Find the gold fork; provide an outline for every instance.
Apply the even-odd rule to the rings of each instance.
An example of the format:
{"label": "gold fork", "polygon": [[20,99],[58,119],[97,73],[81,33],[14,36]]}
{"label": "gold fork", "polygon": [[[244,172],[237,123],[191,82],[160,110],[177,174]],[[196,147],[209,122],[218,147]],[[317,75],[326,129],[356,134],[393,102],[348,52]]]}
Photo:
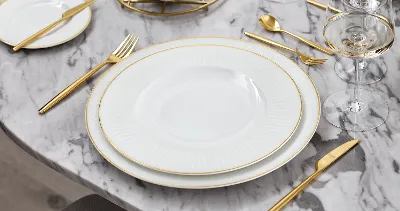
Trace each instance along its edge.
{"label": "gold fork", "polygon": [[247,32],[243,33],[247,36],[264,43],[272,45],[283,49],[297,54],[302,62],[307,65],[315,65],[322,64],[328,59],[321,59],[315,58],[306,54],[300,52],[294,49],[288,47],[276,42],[260,36],[249,32]]}
{"label": "gold fork", "polygon": [[106,60],[93,69],[88,72],[66,88],[51,100],[39,110],[39,113],[42,114],[46,113],[49,110],[74,91],[78,87],[87,80],[99,70],[103,67],[108,64],[115,64],[119,62],[123,59],[127,57],[132,53],[135,46],[139,38],[130,34],[125,38],[125,39],[114,52],[112,52]]}

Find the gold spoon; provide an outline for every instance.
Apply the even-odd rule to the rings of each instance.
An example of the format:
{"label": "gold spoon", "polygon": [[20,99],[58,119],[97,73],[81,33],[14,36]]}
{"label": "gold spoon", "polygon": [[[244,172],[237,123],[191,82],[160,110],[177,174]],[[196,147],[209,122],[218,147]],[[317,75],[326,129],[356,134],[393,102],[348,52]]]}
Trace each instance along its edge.
{"label": "gold spoon", "polygon": [[270,15],[264,15],[260,17],[259,21],[262,26],[267,30],[273,32],[283,32],[288,34],[294,37],[316,49],[329,55],[333,55],[335,53],[330,50],[319,45],[311,41],[301,37],[288,31],[282,29],[277,19],[274,17]]}

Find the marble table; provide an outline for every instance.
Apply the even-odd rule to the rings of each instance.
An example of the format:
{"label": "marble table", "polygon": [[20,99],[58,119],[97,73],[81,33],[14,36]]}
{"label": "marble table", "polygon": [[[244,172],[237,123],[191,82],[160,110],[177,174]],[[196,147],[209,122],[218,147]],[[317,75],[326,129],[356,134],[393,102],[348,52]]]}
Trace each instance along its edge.
{"label": "marble table", "polygon": [[[381,210],[389,211],[400,210],[400,71],[400,45],[397,41],[389,52],[380,58],[388,68],[387,78],[368,87],[378,90],[390,105],[390,116],[385,124],[374,130],[362,133],[349,133],[333,127],[322,118],[316,134],[306,148],[290,162],[276,171],[253,181],[229,187],[204,190],[189,190],[169,188],[151,184],[134,178],[120,171],[104,160],[91,143],[86,131],[84,114],[86,101],[93,86],[100,74],[91,80],[72,96],[46,115],[40,116],[37,110],[63,88],[104,59],[121,41],[129,33],[134,33],[141,38],[137,49],[164,41],[193,36],[220,36],[249,39],[243,36],[244,30],[257,33],[296,48],[302,51],[318,57],[329,57],[312,49],[285,35],[271,33],[264,31],[257,21],[261,15],[268,13],[277,17],[286,29],[323,44],[321,33],[325,11],[306,4],[303,0],[289,4],[278,4],[263,0],[221,0],[210,8],[209,12],[199,12],[187,15],[167,18],[146,16],[127,10],[123,10],[115,0],[98,0],[93,6],[93,19],[86,31],[75,39],[63,45],[49,49],[37,50],[25,50],[15,53],[6,44],[0,44],[0,119],[2,128],[17,144],[36,158],[62,174],[84,185],[129,210],[220,210],[265,211],[306,177],[312,173],[315,161],[335,147],[354,137],[361,138],[361,144],[325,172],[291,204],[287,206],[286,210],[342,211]],[[313,79],[323,100],[330,94],[351,86],[337,77],[332,68],[336,58],[330,57],[326,64],[314,67],[307,67],[301,64]],[[400,2],[395,2],[396,14],[396,32],[400,33]],[[296,56],[288,54],[293,60],[298,60]]]}

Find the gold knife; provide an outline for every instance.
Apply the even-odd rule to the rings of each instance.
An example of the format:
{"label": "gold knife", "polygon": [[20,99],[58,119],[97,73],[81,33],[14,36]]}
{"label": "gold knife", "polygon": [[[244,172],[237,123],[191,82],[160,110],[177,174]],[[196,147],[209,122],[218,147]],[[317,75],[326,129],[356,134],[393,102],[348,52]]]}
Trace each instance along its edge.
{"label": "gold knife", "polygon": [[[321,9],[322,9],[326,10],[328,7],[328,5],[323,4],[315,1],[313,0],[307,0],[308,3],[317,7]],[[331,10],[338,13],[339,13],[343,12],[340,10],[329,6]]]}
{"label": "gold knife", "polygon": [[316,170],[313,174],[294,189],[278,202],[268,211],[279,211],[304,189],[306,187],[318,176],[328,167],[343,155],[355,146],[361,141],[359,140],[353,140],[347,142],[336,148],[330,152],[318,161],[317,160],[316,166]]}
{"label": "gold knife", "polygon": [[53,23],[46,27],[41,30],[23,41],[17,45],[12,49],[15,51],[17,51],[26,45],[34,41],[41,36],[49,31],[62,22],[68,19],[77,14],[95,2],[97,0],[90,0],[90,1],[83,3],[73,8],[68,10],[64,13],[63,12],[62,18]]}

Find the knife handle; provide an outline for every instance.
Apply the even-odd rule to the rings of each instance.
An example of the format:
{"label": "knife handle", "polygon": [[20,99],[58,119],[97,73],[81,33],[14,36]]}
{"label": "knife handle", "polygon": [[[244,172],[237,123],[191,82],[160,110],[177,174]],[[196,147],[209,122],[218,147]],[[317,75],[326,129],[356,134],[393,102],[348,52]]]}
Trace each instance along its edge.
{"label": "knife handle", "polygon": [[14,51],[18,51],[18,50],[34,41],[39,37],[46,33],[52,29],[65,20],[65,18],[62,18],[57,21],[42,29],[33,35],[23,41],[17,45],[13,48]]}
{"label": "knife handle", "polygon": [[307,0],[308,3],[317,7],[321,9],[326,10],[329,6],[329,9],[337,13],[341,13],[342,11],[340,10],[327,5],[317,2],[313,0]]}
{"label": "knife handle", "polygon": [[294,49],[290,48],[286,46],[276,42],[252,33],[248,32],[244,32],[245,35],[249,37],[264,43],[267,44],[278,47],[291,52],[296,53],[298,52]]}
{"label": "knife handle", "polygon": [[313,5],[321,9],[326,10],[327,9],[327,5],[321,3],[311,0],[307,0],[308,3]]}
{"label": "knife handle", "polygon": [[284,197],[271,208],[270,207],[269,211],[279,211],[286,205],[303,190],[317,177],[319,176],[319,174],[323,171],[316,171],[309,177],[295,188]]}
{"label": "knife handle", "polygon": [[328,49],[323,47],[316,43],[311,41],[311,40],[306,39],[298,35],[297,35],[285,30],[282,30],[282,32],[286,33],[298,39],[302,42],[307,44],[312,47],[320,51],[329,55],[334,55],[334,52]]}

